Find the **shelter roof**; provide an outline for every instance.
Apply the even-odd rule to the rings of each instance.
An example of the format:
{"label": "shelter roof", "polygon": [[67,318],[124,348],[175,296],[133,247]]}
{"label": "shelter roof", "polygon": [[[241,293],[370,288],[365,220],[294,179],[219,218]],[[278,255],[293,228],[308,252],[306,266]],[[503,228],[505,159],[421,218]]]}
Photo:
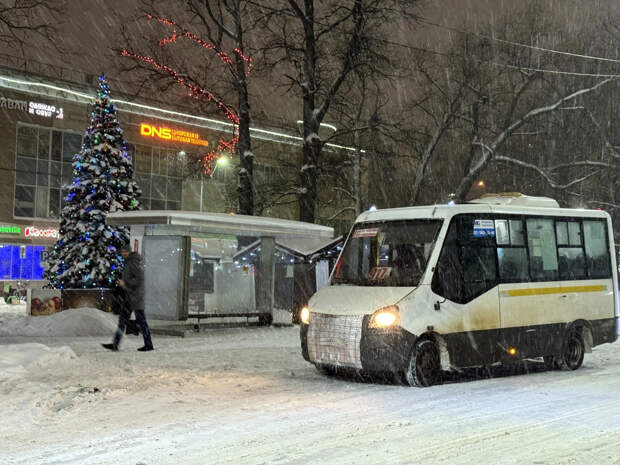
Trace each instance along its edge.
{"label": "shelter roof", "polygon": [[230,234],[248,236],[266,236],[280,238],[302,237],[311,238],[332,239],[334,234],[333,228],[304,222],[275,218],[232,214],[180,211],[155,210],[137,211],[111,213],[107,215],[107,224],[128,226],[135,225],[166,225],[178,227],[187,227],[188,233],[194,230],[219,234]]}

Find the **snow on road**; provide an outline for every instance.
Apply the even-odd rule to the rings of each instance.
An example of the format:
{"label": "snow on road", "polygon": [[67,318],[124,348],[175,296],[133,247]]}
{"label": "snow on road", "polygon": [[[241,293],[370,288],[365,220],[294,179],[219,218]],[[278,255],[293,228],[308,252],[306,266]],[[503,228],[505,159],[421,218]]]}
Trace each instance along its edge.
{"label": "snow on road", "polygon": [[576,372],[544,371],[539,364],[530,364],[530,373],[518,369],[516,374],[476,380],[467,375],[436,387],[421,389],[321,375],[300,355],[298,328],[243,328],[208,330],[188,338],[155,337],[156,350],[145,354],[135,350],[143,341],[135,336],[126,337],[121,352],[106,352],[99,345],[110,337],[0,337],[0,464],[50,464],[181,465],[206,464],[506,464],[620,464],[620,343],[602,345],[586,356],[584,366]]}

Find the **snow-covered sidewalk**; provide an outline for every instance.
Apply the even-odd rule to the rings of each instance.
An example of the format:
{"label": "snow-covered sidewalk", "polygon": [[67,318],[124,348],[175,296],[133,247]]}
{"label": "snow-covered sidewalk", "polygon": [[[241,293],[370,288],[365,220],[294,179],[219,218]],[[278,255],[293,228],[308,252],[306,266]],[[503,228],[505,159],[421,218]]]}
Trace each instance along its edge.
{"label": "snow-covered sidewalk", "polygon": [[210,329],[188,338],[154,337],[155,352],[137,353],[141,337],[127,336],[120,352],[107,352],[99,346],[113,335],[91,337],[0,336],[0,464],[116,464],[120,465],[263,464],[417,464],[620,464],[620,343],[603,345],[586,355],[584,366],[576,372],[542,371],[481,380],[462,379],[427,389],[420,389],[322,376],[300,356],[298,327]]}

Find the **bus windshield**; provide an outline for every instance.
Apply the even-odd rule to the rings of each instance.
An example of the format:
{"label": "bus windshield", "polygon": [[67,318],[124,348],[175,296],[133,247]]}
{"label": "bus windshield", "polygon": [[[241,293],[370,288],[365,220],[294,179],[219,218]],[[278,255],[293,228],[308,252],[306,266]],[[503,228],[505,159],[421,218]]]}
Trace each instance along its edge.
{"label": "bus windshield", "polygon": [[336,265],[331,284],[347,284],[365,286],[417,286],[426,268],[427,263],[435,243],[442,221],[438,220],[416,219],[356,224]]}

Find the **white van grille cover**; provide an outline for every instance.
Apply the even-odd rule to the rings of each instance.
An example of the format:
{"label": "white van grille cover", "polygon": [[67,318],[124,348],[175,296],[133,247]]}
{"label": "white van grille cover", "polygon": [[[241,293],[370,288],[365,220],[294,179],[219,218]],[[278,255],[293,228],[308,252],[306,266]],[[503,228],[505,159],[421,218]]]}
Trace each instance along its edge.
{"label": "white van grille cover", "polygon": [[307,337],[309,357],[313,362],[339,366],[361,368],[360,345],[362,330],[363,315],[344,316],[338,315],[328,315],[317,313],[312,313]]}

